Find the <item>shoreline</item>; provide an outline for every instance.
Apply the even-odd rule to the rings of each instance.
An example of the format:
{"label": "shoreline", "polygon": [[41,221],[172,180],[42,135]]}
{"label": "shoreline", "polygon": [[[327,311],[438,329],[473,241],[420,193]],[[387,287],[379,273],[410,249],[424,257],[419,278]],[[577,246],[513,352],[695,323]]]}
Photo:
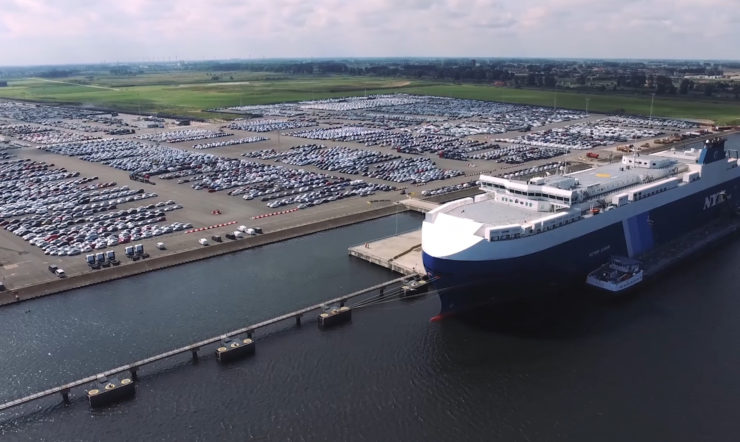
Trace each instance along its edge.
{"label": "shoreline", "polygon": [[291,227],[241,239],[159,257],[154,257],[91,273],[69,276],[65,278],[5,291],[0,293],[0,307],[107,282],[206,259],[279,242],[379,218],[400,213],[408,212],[408,208],[401,208],[396,204],[388,206]]}

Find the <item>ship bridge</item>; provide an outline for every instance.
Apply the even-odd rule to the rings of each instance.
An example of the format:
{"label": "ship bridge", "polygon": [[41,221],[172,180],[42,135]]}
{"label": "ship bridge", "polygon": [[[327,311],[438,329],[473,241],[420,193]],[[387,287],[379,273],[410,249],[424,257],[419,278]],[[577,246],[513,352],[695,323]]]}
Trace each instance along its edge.
{"label": "ship bridge", "polygon": [[481,189],[496,195],[492,198],[497,202],[533,211],[544,212],[553,212],[568,208],[574,204],[597,200],[607,195],[628,187],[650,183],[688,170],[688,166],[674,159],[634,155],[622,158],[622,162],[607,165],[566,175],[559,175],[532,178],[529,182],[520,182],[498,177],[480,175]]}

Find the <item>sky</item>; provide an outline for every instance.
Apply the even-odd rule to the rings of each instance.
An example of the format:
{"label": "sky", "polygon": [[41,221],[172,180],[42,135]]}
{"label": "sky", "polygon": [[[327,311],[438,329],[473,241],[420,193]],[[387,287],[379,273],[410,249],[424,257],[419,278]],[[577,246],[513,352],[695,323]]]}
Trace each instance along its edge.
{"label": "sky", "polygon": [[249,58],[368,57],[502,57],[740,59],[740,5],[737,0],[316,0],[0,0],[0,65],[18,65]]}

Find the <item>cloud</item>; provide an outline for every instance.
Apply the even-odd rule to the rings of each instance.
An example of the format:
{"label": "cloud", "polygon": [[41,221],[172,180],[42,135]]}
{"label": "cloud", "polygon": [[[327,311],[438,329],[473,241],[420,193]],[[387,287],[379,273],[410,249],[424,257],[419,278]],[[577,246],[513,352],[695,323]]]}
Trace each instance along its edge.
{"label": "cloud", "polygon": [[3,0],[0,22],[0,65],[142,60],[179,58],[184,59],[270,57],[393,56],[520,56],[674,58],[739,58],[740,14],[734,0],[543,0],[532,2],[516,0],[250,0],[129,0],[117,2],[102,2],[95,0]]}

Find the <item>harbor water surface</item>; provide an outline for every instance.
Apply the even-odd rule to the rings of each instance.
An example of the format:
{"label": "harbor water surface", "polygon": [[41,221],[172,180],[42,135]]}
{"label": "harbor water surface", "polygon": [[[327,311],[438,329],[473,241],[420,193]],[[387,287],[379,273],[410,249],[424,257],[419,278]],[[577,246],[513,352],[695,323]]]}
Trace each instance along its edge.
{"label": "harbor water surface", "polygon": [[[56,396],[0,414],[0,440],[403,440],[499,440],[730,441],[740,433],[740,281],[735,274],[740,262],[740,240],[734,239],[692,259],[622,299],[608,301],[586,291],[534,303],[496,307],[485,314],[430,323],[440,304],[433,294],[415,301],[386,303],[356,310],[350,325],[322,332],[307,320],[301,329],[289,324],[257,334],[256,357],[225,366],[217,364],[210,348],[203,351],[199,362],[192,363],[187,356],[141,369],[135,399],[91,412],[81,390],[72,392],[72,403],[64,406]],[[402,214],[0,309],[0,402],[23,396],[390,279],[397,275],[346,255],[349,246],[419,227],[421,216]]]}

